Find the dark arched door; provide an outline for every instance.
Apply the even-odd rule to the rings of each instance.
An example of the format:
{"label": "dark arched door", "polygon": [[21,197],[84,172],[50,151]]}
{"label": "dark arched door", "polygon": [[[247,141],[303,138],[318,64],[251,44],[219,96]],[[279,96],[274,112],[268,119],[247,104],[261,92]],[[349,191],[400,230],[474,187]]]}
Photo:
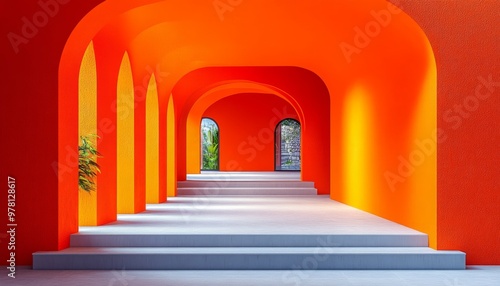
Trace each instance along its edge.
{"label": "dark arched door", "polygon": [[275,170],[280,171],[286,170],[295,171],[301,170],[301,127],[299,122],[294,119],[283,119],[277,126],[275,130]]}

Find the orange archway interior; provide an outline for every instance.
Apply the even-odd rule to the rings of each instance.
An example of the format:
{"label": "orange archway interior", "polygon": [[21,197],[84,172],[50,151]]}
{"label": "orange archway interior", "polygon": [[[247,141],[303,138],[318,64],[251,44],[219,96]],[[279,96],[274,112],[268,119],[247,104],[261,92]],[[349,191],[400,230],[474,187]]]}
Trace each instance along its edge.
{"label": "orange archway interior", "polygon": [[[272,94],[262,93],[240,93],[225,98],[208,107],[204,112],[203,117],[207,117],[216,121],[225,132],[220,134],[220,140],[226,147],[220,158],[220,167],[221,171],[244,171],[248,170],[267,171],[275,171],[275,131],[278,125],[282,120],[291,118],[300,121],[299,116],[293,107],[289,102],[278,96]],[[231,108],[237,112],[238,117],[232,116],[225,111]],[[251,120],[251,124],[247,123]]]}
{"label": "orange archway interior", "polygon": [[[270,171],[269,164],[269,156],[258,156],[254,154],[266,147],[270,151],[270,147],[260,145],[269,145],[269,136],[262,138],[268,129],[272,128],[285,116],[298,118],[298,114],[294,108],[280,93],[269,87],[250,82],[225,82],[204,93],[192,106],[187,116],[186,127],[186,172],[193,174],[200,172],[200,121],[202,117],[209,117],[220,123],[225,131],[221,135],[224,142],[224,150],[221,154],[220,171]],[[283,99],[279,102],[268,103],[268,97],[262,99],[261,95],[273,96]],[[234,100],[234,95],[247,94],[247,101],[238,100]],[[245,124],[249,120],[267,120],[267,126],[263,123]],[[261,111],[264,107],[273,114],[263,118]],[[261,128],[266,129],[252,132],[242,129],[254,127]],[[247,138],[237,135],[238,125]],[[233,95],[233,102],[222,100]],[[244,116],[243,112],[248,112],[252,115]],[[232,128],[224,128],[225,126],[233,124]],[[247,153],[253,153],[243,159]],[[249,145],[255,141],[255,146]],[[281,109],[276,108],[280,104]],[[218,107],[218,111],[212,110]]]}
{"label": "orange archway interior", "polygon": [[[227,96],[248,92],[273,95],[282,98],[285,102],[275,102],[275,106],[268,106],[275,115],[268,119],[268,127],[256,122],[252,125],[258,129],[255,134],[248,133],[245,141],[241,142],[241,137],[234,133],[230,138],[226,138],[227,147],[222,146],[221,153],[223,157],[230,153],[234,154],[224,162],[227,169],[240,169],[248,171],[268,170],[273,164],[273,156],[245,156],[254,148],[256,152],[263,148],[262,143],[268,143],[275,126],[270,129],[269,124],[275,125],[281,120],[287,117],[298,117],[302,123],[304,140],[303,147],[303,163],[302,180],[315,181],[319,194],[330,194],[329,161],[329,135],[328,128],[330,121],[328,108],[329,102],[327,91],[322,81],[314,74],[301,68],[289,67],[219,67],[198,69],[184,76],[173,89],[174,100],[177,96],[193,104],[191,108],[186,109],[181,115],[181,122],[186,122],[186,126],[180,126],[178,141],[179,150],[178,171],[178,180],[184,180],[186,172],[193,173],[199,172],[199,124],[202,115],[209,106]],[[238,117],[233,106],[225,112],[225,116],[221,112],[217,117],[225,117],[228,121]],[[268,169],[261,167],[257,169],[251,165],[258,166],[269,165]],[[311,94],[314,94],[314,101],[311,105]],[[255,160],[264,159],[259,165]],[[301,84],[289,84],[294,81]],[[268,130],[268,137],[264,134]],[[236,146],[236,152],[232,147]],[[259,105],[258,101],[253,104]],[[237,82],[243,79],[246,81]]]}
{"label": "orange archway interior", "polygon": [[[419,230],[428,234],[431,246],[437,247],[436,152],[424,154],[419,149],[422,144],[435,149],[436,107],[436,68],[432,50],[425,35],[415,22],[395,6],[381,0],[366,0],[325,3],[277,1],[253,1],[223,12],[209,5],[194,9],[188,1],[135,0],[126,2],[111,0],[102,3],[84,17],[70,35],[62,55],[59,70],[59,159],[62,165],[68,153],[68,146],[77,147],[77,118],[79,65],[89,44],[93,42],[97,74],[97,132],[100,137],[98,148],[105,156],[99,160],[103,171],[99,176],[95,204],[96,225],[113,221],[120,210],[120,202],[130,201],[119,194],[118,154],[116,148],[125,142],[119,138],[120,127],[117,121],[126,112],[133,114],[133,136],[126,143],[134,153],[131,201],[124,212],[136,213],[145,210],[146,192],[146,88],[154,75],[158,104],[158,203],[169,194],[175,194],[175,182],[185,178],[186,172],[199,170],[199,153],[186,151],[200,147],[187,139],[199,134],[199,119],[214,106],[228,103],[225,99],[243,94],[266,100],[262,95],[277,97],[283,102],[267,102],[270,107],[279,109],[284,102],[293,108],[303,127],[303,180],[314,180],[320,194],[329,194],[331,198]],[[61,215],[58,233],[59,248],[68,244],[67,234],[77,231],[78,212],[70,207],[78,204],[77,192],[59,192]],[[132,105],[124,105],[117,83],[122,81],[122,64],[126,53],[130,62],[130,82],[135,101]],[[77,190],[75,173],[60,170],[59,190]],[[231,166],[242,166],[238,159],[230,158]],[[259,11],[259,21],[253,16]]]}

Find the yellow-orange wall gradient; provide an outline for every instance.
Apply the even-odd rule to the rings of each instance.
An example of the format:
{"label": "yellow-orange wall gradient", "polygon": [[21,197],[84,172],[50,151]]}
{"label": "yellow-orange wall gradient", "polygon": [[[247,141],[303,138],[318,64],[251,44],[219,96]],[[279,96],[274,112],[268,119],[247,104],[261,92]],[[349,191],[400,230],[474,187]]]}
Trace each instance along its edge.
{"label": "yellow-orange wall gradient", "polygon": [[167,174],[164,175],[167,177],[167,196],[170,197],[176,196],[177,192],[177,183],[176,162],[176,150],[175,146],[176,138],[176,122],[174,101],[171,95],[168,102],[167,113],[167,158],[165,158],[167,161]]}
{"label": "yellow-orange wall gradient", "polygon": [[159,130],[159,116],[158,93],[156,85],[156,80],[154,74],[153,74],[150,79],[147,90],[146,101],[146,120],[145,124],[146,140],[146,164],[145,168],[146,178],[146,203],[157,203],[162,202],[166,199],[160,197],[159,176]]}
{"label": "yellow-orange wall gradient", "polygon": [[117,85],[117,98],[118,106],[122,109],[117,111],[117,198],[117,203],[118,213],[135,213],[135,188],[134,179],[135,181],[134,164],[135,157],[134,148],[134,116],[134,106],[135,102],[133,76],[128,53],[125,52],[120,68]]}
{"label": "yellow-orange wall gradient", "polygon": [[[86,136],[93,145],[97,146],[97,121],[97,74],[94,50],[94,46],[91,41],[86,50],[81,63],[79,75],[78,92],[79,108],[78,113],[79,119],[78,136]],[[79,200],[79,216],[79,225],[86,226],[93,226],[97,225],[97,201],[98,181],[96,177],[94,180],[96,190],[89,192],[78,190]],[[79,137],[79,145],[81,141]]]}
{"label": "yellow-orange wall gradient", "polygon": [[344,202],[349,205],[362,209],[368,209],[374,200],[373,195],[369,190],[374,188],[374,182],[373,177],[375,168],[374,163],[374,153],[378,151],[375,147],[373,119],[374,115],[373,110],[372,97],[362,86],[354,86],[346,97],[343,116],[342,120],[343,124],[343,145],[344,153],[341,159],[343,163],[344,175],[343,179],[345,198]]}

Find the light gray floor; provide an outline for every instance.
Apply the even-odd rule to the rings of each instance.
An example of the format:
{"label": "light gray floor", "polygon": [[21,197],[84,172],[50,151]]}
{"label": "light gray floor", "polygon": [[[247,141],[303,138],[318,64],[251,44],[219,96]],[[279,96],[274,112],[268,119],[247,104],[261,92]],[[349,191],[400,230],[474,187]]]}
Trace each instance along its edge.
{"label": "light gray floor", "polygon": [[118,221],[107,225],[96,227],[80,227],[80,234],[117,234],[121,233],[136,234],[422,234],[417,231],[332,200],[327,196],[233,196],[203,196],[201,197],[176,197],[168,199],[168,203],[148,205],[146,211],[139,214],[118,216]]}
{"label": "light gray floor", "polygon": [[[82,227],[79,234],[72,235],[71,248],[56,252],[38,252],[35,257],[35,269],[116,269],[199,270],[266,270],[293,269],[298,264],[304,270],[309,263],[315,263],[315,269],[464,269],[466,256],[460,252],[438,251],[427,248],[427,235],[332,200],[327,196],[197,196],[171,198],[167,203],[147,205],[147,211],[133,215],[120,215],[117,222],[97,227]],[[328,259],[316,259],[316,253],[328,253]]]}
{"label": "light gray floor", "polygon": [[[134,215],[120,215],[117,222],[105,226],[80,228],[82,233],[159,233],[195,234],[226,233],[252,233],[275,234],[306,233],[312,234],[351,233],[365,234],[380,233],[420,234],[419,232],[331,200],[323,195],[312,197],[187,197],[169,198],[169,203],[157,205],[148,205],[146,212]],[[115,285],[119,286],[138,285],[142,286],[153,285],[333,285],[441,285],[449,286],[470,285],[500,286],[500,267],[469,267],[469,270],[457,271],[295,271],[290,270],[280,271],[133,271],[129,270],[113,271],[37,271],[26,268],[18,268],[15,279],[8,278],[6,269],[0,270],[0,285]]]}
{"label": "light gray floor", "polygon": [[169,286],[188,286],[211,285],[215,286],[230,285],[246,286],[287,285],[312,285],[316,286],[327,285],[352,285],[358,286],[365,285],[396,286],[400,285],[407,286],[496,286],[500,285],[500,266],[470,266],[467,270],[457,271],[129,271],[125,270],[117,271],[37,271],[24,267],[18,268],[15,279],[9,278],[5,269],[0,272],[0,285],[65,286],[92,285],[125,286],[152,286],[156,285]]}

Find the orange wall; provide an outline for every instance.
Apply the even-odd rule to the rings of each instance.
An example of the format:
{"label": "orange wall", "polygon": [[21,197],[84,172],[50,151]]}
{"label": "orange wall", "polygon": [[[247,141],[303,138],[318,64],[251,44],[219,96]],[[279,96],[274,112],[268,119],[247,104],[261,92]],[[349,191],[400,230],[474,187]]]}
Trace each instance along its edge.
{"label": "orange wall", "polygon": [[224,98],[210,106],[202,116],[212,118],[219,125],[220,137],[220,171],[274,171],[274,134],[276,125],[282,120],[286,118],[291,118],[298,119],[298,116],[292,106],[284,100],[274,95],[260,94],[239,94]]}
{"label": "orange wall", "polygon": [[[98,96],[98,134],[100,138],[98,148],[103,157],[98,161],[102,171],[99,175],[99,188],[106,191],[97,192],[101,197],[98,201],[98,224],[101,224],[116,220],[117,206],[117,200],[116,196],[117,188],[117,172],[108,170],[116,170],[117,154],[117,116],[110,107],[116,101],[116,96],[112,97],[106,97]],[[95,46],[98,82],[98,94],[105,94],[107,93],[116,94],[118,73],[123,54],[119,54],[120,48],[106,44],[108,37],[104,33],[95,38],[94,42]]]}
{"label": "orange wall", "polygon": [[[469,96],[474,95],[481,82],[478,77],[489,78],[499,82],[498,49],[499,27],[496,12],[500,7],[499,1],[422,1],[400,0],[402,8],[420,24],[432,44],[437,61],[438,79],[438,126],[444,130],[447,139],[438,145],[437,162],[438,173],[437,218],[438,248],[463,249],[467,254],[467,262],[471,264],[500,264],[500,253],[492,251],[499,238],[498,225],[500,225],[498,186],[498,138],[497,134],[499,118],[498,85],[490,86],[488,90],[482,87],[480,92],[491,92],[492,96],[480,101],[477,109],[460,114],[454,112],[455,105],[463,103]],[[77,230],[77,198],[75,181],[59,183],[51,166],[58,160],[58,154],[65,154],[65,145],[58,147],[58,140],[77,146],[77,130],[58,130],[58,123],[71,117],[67,114],[58,115],[58,67],[64,45],[71,31],[84,15],[102,1],[59,1],[60,11],[48,23],[25,39],[16,53],[7,39],[1,42],[0,50],[3,57],[3,65],[7,71],[0,79],[4,90],[0,107],[2,140],[0,174],[4,178],[8,175],[16,177],[18,190],[17,199],[17,259],[18,264],[31,264],[31,252],[57,249],[68,245],[69,239],[68,234]],[[11,32],[22,34],[23,17],[30,18],[41,9],[36,0],[2,2],[0,30],[4,36]],[[0,257],[7,257],[4,238],[0,236]],[[69,100],[68,113],[76,108],[75,98]],[[227,16],[248,11],[242,6]],[[0,205],[6,205],[6,196],[1,196]],[[0,224],[0,233],[6,233],[5,224]],[[81,54],[88,43],[82,43],[81,51],[73,51]],[[70,166],[75,159],[68,155],[67,161]],[[278,14],[274,11],[264,9],[263,13]],[[77,74],[67,74],[69,79]],[[311,37],[308,43],[318,38]]]}
{"label": "orange wall", "polygon": [[[400,1],[404,11],[411,15],[426,33],[433,47],[438,67],[438,126],[442,135],[442,142],[437,146],[438,192],[437,200],[438,206],[438,245],[440,249],[461,249],[467,253],[467,264],[500,264],[500,252],[498,248],[500,237],[500,188],[498,162],[500,162],[499,144],[500,100],[500,55],[499,51],[500,23],[498,16],[500,9],[500,1],[427,1],[423,3],[418,1],[405,0]],[[483,79],[491,79],[492,85],[485,87]]]}

